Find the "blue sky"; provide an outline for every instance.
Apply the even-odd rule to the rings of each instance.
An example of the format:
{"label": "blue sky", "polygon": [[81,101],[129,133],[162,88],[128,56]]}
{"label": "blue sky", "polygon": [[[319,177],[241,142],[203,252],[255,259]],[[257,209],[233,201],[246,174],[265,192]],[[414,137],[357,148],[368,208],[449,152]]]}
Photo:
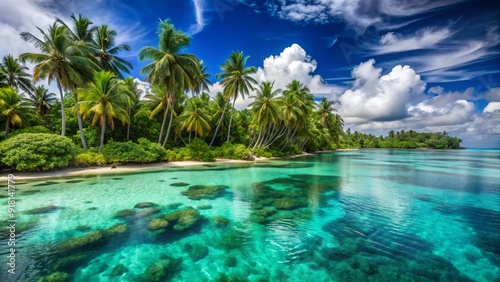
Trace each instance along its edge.
{"label": "blue sky", "polygon": [[[435,0],[409,1],[379,0],[375,1],[347,0],[279,0],[263,1],[211,0],[115,1],[94,0],[84,1],[42,0],[6,0],[0,2],[0,55],[11,53],[15,55],[34,48],[21,41],[17,34],[23,31],[36,31],[35,26],[45,28],[56,16],[67,20],[72,13],[82,13],[96,24],[105,23],[118,30],[120,42],[132,45],[132,52],[121,54],[134,64],[132,75],[141,80],[140,68],[147,62],[137,62],[137,53],[143,45],[157,46],[156,29],[159,19],[171,19],[175,26],[192,36],[191,46],[186,52],[194,53],[204,61],[214,83],[212,95],[221,89],[215,78],[220,66],[232,51],[239,50],[250,56],[249,63],[260,69],[255,77],[259,81],[275,81],[275,85],[282,88],[293,79],[298,79],[309,87],[317,98],[324,96],[333,101],[350,129],[382,135],[389,130],[413,129],[423,131],[446,131],[463,139],[463,145],[470,147],[500,147],[500,5],[497,1]],[[252,99],[236,101],[239,108],[244,108]]]}

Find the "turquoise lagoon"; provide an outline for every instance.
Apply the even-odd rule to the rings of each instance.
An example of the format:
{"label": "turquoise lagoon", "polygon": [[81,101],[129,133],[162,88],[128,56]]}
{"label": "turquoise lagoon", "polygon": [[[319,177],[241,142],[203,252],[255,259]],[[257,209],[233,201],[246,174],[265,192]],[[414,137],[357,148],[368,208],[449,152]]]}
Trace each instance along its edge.
{"label": "turquoise lagoon", "polygon": [[[417,151],[409,150],[360,150],[249,164],[216,164],[204,166],[172,168],[134,174],[17,182],[16,275],[8,274],[7,256],[9,251],[6,228],[1,229],[2,242],[0,249],[0,281],[34,281],[51,274],[73,281],[382,281],[500,281],[500,150]],[[0,208],[1,218],[5,220],[7,212],[6,193],[4,188]],[[140,202],[153,202],[153,207],[133,208]],[[148,226],[155,218],[158,230],[150,230]]]}

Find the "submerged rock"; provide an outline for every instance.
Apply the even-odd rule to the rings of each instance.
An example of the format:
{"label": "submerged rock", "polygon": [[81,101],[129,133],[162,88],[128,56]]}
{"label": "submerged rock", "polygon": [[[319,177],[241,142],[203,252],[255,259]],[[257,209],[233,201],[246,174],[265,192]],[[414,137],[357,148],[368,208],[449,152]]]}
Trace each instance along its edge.
{"label": "submerged rock", "polygon": [[88,231],[92,228],[90,226],[86,225],[79,225],[81,226],[77,226],[75,229],[78,231],[83,231],[81,232]]}
{"label": "submerged rock", "polygon": [[110,236],[127,233],[129,230],[126,224],[115,224],[106,230],[106,234]]}
{"label": "submerged rock", "polygon": [[201,205],[196,207],[199,209],[202,210],[212,209],[212,205]]}
{"label": "submerged rock", "polygon": [[160,229],[165,228],[168,226],[169,222],[163,219],[157,218],[152,220],[151,220],[149,224],[148,223],[148,228],[151,230],[156,230]]}
{"label": "submerged rock", "polygon": [[145,208],[154,207],[157,205],[151,202],[139,202],[141,203],[137,203],[134,207],[135,208],[142,208],[140,209]]}
{"label": "submerged rock", "polygon": [[227,267],[236,267],[237,263],[237,258],[234,256],[227,256],[224,261],[224,265]]}
{"label": "submerged rock", "polygon": [[147,216],[158,213],[162,210],[159,208],[148,208],[150,209],[145,209],[138,211],[135,215],[136,218],[139,218]]}
{"label": "submerged rock", "polygon": [[55,272],[53,273],[52,273],[39,279],[37,282],[65,282],[69,280],[69,276],[67,273],[61,272]]}
{"label": "submerged rock", "polygon": [[147,268],[143,275],[142,274],[143,281],[149,282],[153,282],[166,281],[173,278],[181,269],[182,259],[168,258],[160,261],[160,262],[153,265]]}
{"label": "submerged rock", "polygon": [[135,215],[136,214],[136,210],[132,209],[126,209],[117,212],[114,217],[117,218],[121,218]]}
{"label": "submerged rock", "polygon": [[89,255],[85,254],[75,254],[58,259],[52,266],[52,270],[61,270],[72,271],[81,266],[82,262],[86,261],[89,257]]}
{"label": "submerged rock", "polygon": [[308,205],[308,203],[306,199],[298,198],[281,198],[274,200],[273,205],[277,209],[288,210],[306,206]]}
{"label": "submerged rock", "polygon": [[193,261],[194,262],[198,261],[204,258],[208,255],[209,251],[208,247],[204,245],[200,244],[190,244],[188,243],[184,245],[184,249],[188,254]]}
{"label": "submerged rock", "polygon": [[196,224],[201,217],[199,213],[196,209],[189,208],[177,211],[168,214],[164,216],[164,219],[170,222],[175,222],[175,225],[173,226],[174,230],[178,231],[182,231],[191,227]]}
{"label": "submerged rock", "polygon": [[129,269],[122,264],[118,264],[111,270],[111,274],[109,274],[113,277],[120,276],[129,271]]}
{"label": "submerged rock", "polygon": [[91,232],[81,236],[75,238],[71,238],[64,241],[60,243],[56,244],[55,249],[62,252],[67,252],[72,251],[77,249],[93,247],[101,244],[105,242],[106,238],[106,233],[103,229],[98,229]]}
{"label": "submerged rock", "polygon": [[187,186],[190,184],[183,182],[174,182],[176,183],[171,183],[170,186],[177,187],[182,187]]}
{"label": "submerged rock", "polygon": [[61,207],[57,206],[51,205],[49,206],[41,207],[28,210],[24,211],[23,214],[40,214],[47,213],[55,211],[59,209],[61,209]]}
{"label": "submerged rock", "polygon": [[220,216],[219,216],[212,218],[212,220],[213,224],[217,227],[224,227],[228,225],[229,224],[229,220],[227,218]]}
{"label": "submerged rock", "polygon": [[186,191],[182,191],[181,194],[186,196],[190,199],[192,200],[209,199],[214,199],[222,196],[225,190],[230,187],[223,185],[192,185]]}
{"label": "submerged rock", "polygon": [[21,194],[26,195],[30,195],[41,192],[41,190],[25,190],[21,192],[23,193]]}

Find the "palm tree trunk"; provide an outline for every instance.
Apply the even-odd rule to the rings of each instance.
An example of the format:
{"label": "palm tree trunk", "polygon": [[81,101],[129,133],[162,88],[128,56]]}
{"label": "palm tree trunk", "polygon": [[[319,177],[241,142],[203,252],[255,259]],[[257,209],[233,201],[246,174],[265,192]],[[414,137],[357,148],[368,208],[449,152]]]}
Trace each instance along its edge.
{"label": "palm tree trunk", "polygon": [[189,140],[188,138],[189,144],[191,144],[191,133],[193,132],[189,131]]}
{"label": "palm tree trunk", "polygon": [[228,129],[228,133],[227,142],[229,142],[230,138],[231,127],[233,114],[234,107],[237,95],[236,95],[233,101],[230,117],[230,120]]}
{"label": "palm tree trunk", "polygon": [[166,107],[162,123],[160,132],[159,137],[158,144],[161,144],[162,136],[163,138],[163,133],[166,121],[168,111],[169,107],[169,104],[167,104],[167,107]]}
{"label": "palm tree trunk", "polygon": [[210,145],[211,147],[217,135],[217,133],[221,123],[223,120],[226,109],[229,103],[229,100],[224,107],[223,111],[221,115],[221,117],[217,126],[212,140],[211,141]]}
{"label": "palm tree trunk", "polygon": [[105,132],[106,120],[106,116],[104,113],[103,118],[103,123],[101,129],[101,135],[100,146],[99,153],[102,153],[102,151],[104,140]]}
{"label": "palm tree trunk", "polygon": [[173,95],[171,101],[170,105],[171,111],[170,119],[168,127],[166,134],[166,136],[162,146],[164,148],[168,139],[172,124],[173,120],[174,108],[174,97]]}
{"label": "palm tree trunk", "polygon": [[83,124],[82,117],[79,111],[77,111],[77,117],[79,130],[82,144],[84,150],[87,150],[88,148],[88,146],[84,135],[83,128]]}
{"label": "palm tree trunk", "polygon": [[6,123],[5,138],[7,139],[9,132],[9,128],[10,120],[8,117]]}
{"label": "palm tree trunk", "polygon": [[65,112],[64,101],[64,97],[61,84],[59,78],[57,78],[57,85],[60,93],[61,103],[61,109],[62,121],[61,136],[65,136],[66,123],[65,116],[66,118]]}
{"label": "palm tree trunk", "polygon": [[[76,112],[78,124],[81,140],[83,149],[87,151],[88,147],[83,130],[83,124],[82,117],[79,111],[77,110]],[[78,105],[78,97],[75,92],[74,95],[74,96],[76,104]]]}
{"label": "palm tree trunk", "polygon": [[172,106],[171,112],[170,119],[165,139],[164,139],[162,147],[164,148],[168,139],[170,130],[171,130],[171,128],[173,120],[173,116],[174,110]]}
{"label": "palm tree trunk", "polygon": [[126,137],[128,141],[130,139],[130,135],[131,119],[131,110],[129,109],[128,113],[129,117],[129,121],[127,127],[127,132]]}

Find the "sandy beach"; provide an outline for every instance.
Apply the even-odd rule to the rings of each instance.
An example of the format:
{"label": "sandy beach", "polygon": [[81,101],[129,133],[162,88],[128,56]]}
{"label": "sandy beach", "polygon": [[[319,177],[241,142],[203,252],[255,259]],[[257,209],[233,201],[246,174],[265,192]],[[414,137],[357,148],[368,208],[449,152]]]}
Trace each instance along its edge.
{"label": "sandy beach", "polygon": [[[214,162],[186,161],[167,162],[142,164],[124,164],[113,168],[109,165],[97,167],[70,167],[46,171],[30,172],[18,172],[14,171],[8,172],[3,172],[0,178],[0,182],[7,182],[7,175],[12,173],[15,177],[15,180],[33,180],[66,177],[97,175],[103,175],[129,173],[133,172],[159,170],[170,167],[190,166],[235,163],[249,163],[272,160],[282,160],[291,159],[314,155],[310,153],[303,153],[303,154],[285,157],[273,158],[255,157],[254,161],[223,159],[218,159]],[[338,150],[328,152],[337,152],[357,150],[358,149],[336,149]],[[316,152],[319,153],[328,153],[326,152]]]}

